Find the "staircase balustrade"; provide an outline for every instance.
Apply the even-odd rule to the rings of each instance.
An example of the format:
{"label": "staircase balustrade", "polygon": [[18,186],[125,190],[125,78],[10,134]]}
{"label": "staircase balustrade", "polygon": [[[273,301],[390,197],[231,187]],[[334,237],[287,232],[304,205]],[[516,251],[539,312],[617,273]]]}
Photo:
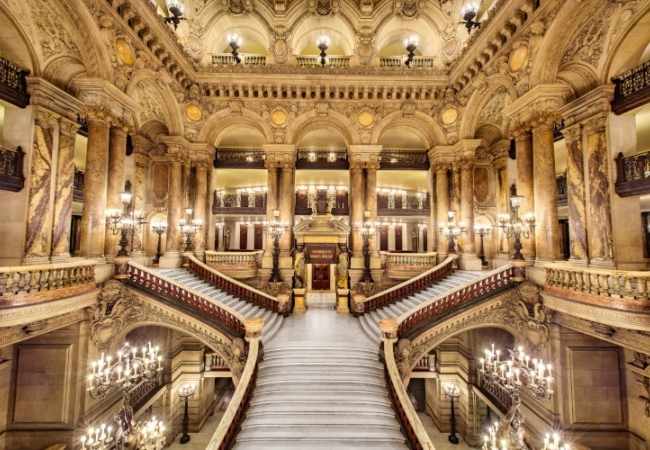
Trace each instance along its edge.
{"label": "staircase balustrade", "polygon": [[277,298],[239,282],[236,280],[212,268],[198,260],[193,256],[189,256],[189,270],[198,276],[228,293],[261,307],[275,312],[284,313],[288,313],[289,302],[281,302]]}
{"label": "staircase balustrade", "polygon": [[412,331],[418,326],[459,306],[488,295],[492,295],[506,288],[512,284],[512,278],[514,273],[512,264],[508,264],[476,280],[473,280],[464,285],[451,290],[442,295],[434,297],[428,301],[420,305],[415,309],[404,314],[397,319],[399,325],[397,334],[400,339]]}
{"label": "staircase balustrade", "polygon": [[650,272],[644,271],[626,271],[575,267],[561,263],[546,265],[546,272],[545,291],[589,303],[621,309],[644,310],[650,310]]}
{"label": "staircase balustrade", "polygon": [[206,264],[216,270],[230,275],[234,278],[251,278],[257,275],[258,271],[258,259],[262,251],[253,252],[224,252],[206,251]]}
{"label": "staircase balustrade", "polygon": [[20,266],[0,267],[0,308],[43,301],[47,301],[80,294],[96,288],[94,268],[96,261],[77,261],[66,263]]}
{"label": "staircase balustrade", "polygon": [[381,252],[385,259],[385,264],[386,274],[389,278],[398,279],[409,279],[435,266],[437,252],[425,253],[399,253]]}
{"label": "staircase balustrade", "polygon": [[449,256],[445,261],[426,272],[410,280],[404,282],[387,290],[369,297],[361,302],[354,300],[354,314],[360,314],[365,313],[393,303],[407,296],[422,290],[451,273],[453,269],[453,264],[457,256]]}
{"label": "staircase balustrade", "polygon": [[129,261],[126,275],[129,282],[144,289],[168,299],[180,302],[195,311],[214,319],[228,328],[233,331],[236,336],[243,338],[245,333],[244,317],[235,311],[224,305],[215,304],[212,299],[191,289],[183,287],[173,280],[155,272],[150,269],[140,265],[133,261]]}

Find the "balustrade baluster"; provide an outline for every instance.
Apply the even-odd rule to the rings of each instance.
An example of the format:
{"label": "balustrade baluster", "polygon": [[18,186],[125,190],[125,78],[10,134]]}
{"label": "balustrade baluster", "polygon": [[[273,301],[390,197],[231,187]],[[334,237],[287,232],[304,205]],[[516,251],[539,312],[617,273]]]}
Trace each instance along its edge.
{"label": "balustrade baluster", "polygon": [[17,285],[17,293],[23,293],[27,291],[25,289],[26,285],[26,272],[22,271],[20,271],[19,273],[18,271],[19,277],[19,279]]}
{"label": "balustrade baluster", "polygon": [[623,275],[624,279],[624,298],[634,298],[634,294],[632,288],[631,277],[626,274]]}

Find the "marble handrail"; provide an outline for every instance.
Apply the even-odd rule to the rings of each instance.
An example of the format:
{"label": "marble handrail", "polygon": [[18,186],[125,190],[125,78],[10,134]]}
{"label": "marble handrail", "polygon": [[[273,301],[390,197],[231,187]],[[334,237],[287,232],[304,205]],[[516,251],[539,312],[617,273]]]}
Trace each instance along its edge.
{"label": "marble handrail", "polygon": [[[586,268],[573,266],[565,263],[553,263],[545,266],[546,270],[546,278],[544,290],[549,292],[556,291],[578,293],[581,300],[590,301],[594,296],[610,299],[619,299],[635,301],[632,305],[636,304],[637,308],[650,309],[650,271],[626,271],[607,269]],[[626,310],[630,305],[619,305]],[[606,305],[616,307],[616,303]]]}
{"label": "marble handrail", "polygon": [[219,322],[234,332],[236,336],[243,338],[245,334],[245,318],[238,312],[193,289],[180,285],[174,280],[130,260],[128,264],[127,273],[128,280],[135,285],[167,298],[181,303],[198,312],[202,316],[207,316]]}
{"label": "marble handrail", "polygon": [[257,269],[259,257],[263,251],[262,250],[250,252],[225,252],[209,251],[209,250],[205,252],[206,264],[212,267],[225,265],[232,267]]}
{"label": "marble handrail", "polygon": [[434,267],[437,255],[437,252],[423,253],[399,253],[381,252],[385,257],[385,263],[387,267],[390,264],[409,267],[426,267],[430,268]]}
{"label": "marble handrail", "polygon": [[389,289],[376,294],[362,300],[354,299],[353,310],[357,314],[371,311],[394,302],[404,297],[420,290],[428,286],[434,282],[442,278],[452,271],[453,262],[459,256],[455,255],[451,255],[441,263],[416,277],[412,278]]}
{"label": "marble handrail", "polygon": [[384,349],[386,376],[389,392],[402,426],[411,446],[415,450],[434,450],[434,447],[409,398],[406,388],[402,382],[395,359],[394,346],[396,339],[386,339],[384,342]]}
{"label": "marble handrail", "polygon": [[513,270],[514,265],[508,264],[494,270],[479,278],[468,282],[442,294],[432,298],[403,314],[397,319],[398,327],[397,337],[401,338],[421,324],[454,308],[489,294],[497,292],[512,284]]}
{"label": "marble handrail", "polygon": [[263,308],[271,310],[275,312],[286,313],[289,307],[288,301],[282,302],[277,298],[261,291],[253,288],[230,277],[201,262],[192,255],[189,258],[189,269],[194,273],[205,280],[215,285],[229,293]]}
{"label": "marble handrail", "polygon": [[0,307],[15,306],[48,300],[47,301],[80,294],[95,289],[96,285],[94,272],[96,261],[90,260],[76,261],[62,263],[0,267]]}
{"label": "marble handrail", "polygon": [[253,390],[257,373],[257,364],[261,334],[259,338],[249,339],[248,357],[242,375],[228,406],[216,430],[206,448],[206,450],[227,450],[231,446]]}

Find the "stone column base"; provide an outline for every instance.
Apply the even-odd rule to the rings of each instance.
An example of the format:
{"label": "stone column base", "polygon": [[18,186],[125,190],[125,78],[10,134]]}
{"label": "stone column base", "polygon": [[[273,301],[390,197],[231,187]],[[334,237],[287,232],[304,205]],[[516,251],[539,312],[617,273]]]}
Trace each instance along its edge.
{"label": "stone column base", "polygon": [[177,268],[181,267],[182,260],[180,252],[167,252],[160,258],[159,265],[160,268]]}
{"label": "stone column base", "polygon": [[482,263],[480,259],[474,254],[461,254],[458,263],[461,270],[480,271],[483,269]]}
{"label": "stone column base", "polygon": [[351,313],[348,307],[348,301],[349,289],[337,289],[337,313],[347,314]]}
{"label": "stone column base", "polygon": [[46,265],[51,263],[49,257],[45,256],[26,256],[23,261],[23,265]]}
{"label": "stone column base", "polygon": [[306,312],[305,295],[305,289],[293,289],[294,296],[294,300],[293,313],[296,314],[302,314]]}

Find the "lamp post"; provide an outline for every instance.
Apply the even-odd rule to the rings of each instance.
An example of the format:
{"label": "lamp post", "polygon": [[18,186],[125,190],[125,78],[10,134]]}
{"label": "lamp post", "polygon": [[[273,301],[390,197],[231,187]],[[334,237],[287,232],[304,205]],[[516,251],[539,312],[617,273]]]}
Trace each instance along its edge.
{"label": "lamp post", "polygon": [[461,23],[465,24],[469,34],[473,28],[480,28],[480,23],[474,20],[477,17],[479,9],[479,3],[467,3],[461,10],[461,17],[462,19]]}
{"label": "lamp post", "polygon": [[153,264],[159,264],[159,261],[162,254],[161,251],[161,235],[166,232],[167,224],[162,222],[156,222],[152,224],[151,228],[154,233],[158,235],[157,247],[156,254],[155,258],[153,260]]}
{"label": "lamp post", "polygon": [[449,442],[453,444],[458,444],[459,440],[456,434],[456,425],[454,404],[454,400],[460,397],[460,390],[458,386],[454,384],[447,384],[444,389],[445,395],[451,399],[451,413],[450,422],[451,430],[450,434],[448,438]]}
{"label": "lamp post", "polygon": [[128,207],[131,201],[132,194],[128,192],[119,193],[123,206],[123,211],[115,210],[111,210],[107,211],[108,221],[108,225],[113,235],[121,234],[121,238],[119,242],[120,248],[117,254],[118,257],[126,257],[130,255],[127,250],[128,242],[128,234],[134,235],[139,229],[144,222],[144,211],[138,211],[128,212]]}
{"label": "lamp post", "polygon": [[491,231],[491,226],[487,225],[475,225],[475,233],[480,239],[480,247],[479,258],[481,259],[482,265],[486,266],[489,263],[485,257],[484,248],[484,237],[490,235]]}
{"label": "lamp post", "polygon": [[192,250],[192,238],[198,231],[202,229],[202,221],[197,219],[193,219],[193,208],[185,208],[186,218],[180,220],[181,233],[185,238],[185,251],[188,252]]}
{"label": "lamp post", "polygon": [[172,15],[163,19],[165,23],[170,23],[173,25],[175,30],[176,30],[181,20],[186,20],[186,18],[182,17],[184,13],[184,7],[182,3],[178,0],[167,0],[167,6],[168,10]]}
{"label": "lamp post", "polygon": [[412,36],[404,40],[405,49],[409,52],[405,64],[408,67],[410,67],[410,63],[414,60],[414,52],[417,48],[419,41],[418,36]]}
{"label": "lamp post", "polygon": [[188,433],[189,420],[188,409],[188,402],[189,398],[195,393],[195,386],[190,383],[186,383],[179,387],[179,395],[184,401],[184,414],[182,422],[182,435],[180,439],[180,444],[185,444],[190,441],[190,437]]}
{"label": "lamp post", "polygon": [[320,56],[320,63],[323,68],[325,64],[327,55],[325,51],[329,48],[330,42],[330,38],[324,35],[322,35],[318,38],[317,43],[318,48],[321,52],[319,56]]}
{"label": "lamp post", "polygon": [[274,219],[268,226],[269,233],[273,238],[273,264],[271,276],[268,282],[281,282],[282,280],[279,270],[279,256],[280,252],[279,241],[282,235],[288,228],[288,223],[282,222],[279,220],[280,214],[280,210],[275,209],[273,212]]}
{"label": "lamp post", "polygon": [[524,196],[512,195],[510,199],[512,214],[501,214],[498,216],[499,226],[503,231],[508,240],[512,235],[515,239],[513,247],[514,249],[513,260],[523,261],[524,259],[521,249],[523,248],[521,238],[529,239],[534,229],[536,219],[534,213],[527,213],[519,217],[518,211]]}
{"label": "lamp post", "polygon": [[365,283],[374,283],[370,268],[370,238],[375,235],[376,230],[370,221],[371,210],[364,210],[364,219],[363,224],[355,224],[355,231],[362,237],[363,241],[364,271],[360,282]]}
{"label": "lamp post", "polygon": [[457,223],[455,220],[455,211],[451,210],[448,213],[448,222],[439,222],[439,229],[440,233],[448,239],[448,253],[451,254],[455,253],[455,240],[459,237],[461,233],[465,232],[465,226],[464,222]]}
{"label": "lamp post", "polygon": [[239,64],[242,61],[238,54],[237,50],[241,47],[242,43],[242,38],[235,34],[228,34],[227,38],[229,45],[232,49],[231,53],[234,59],[235,65]]}

